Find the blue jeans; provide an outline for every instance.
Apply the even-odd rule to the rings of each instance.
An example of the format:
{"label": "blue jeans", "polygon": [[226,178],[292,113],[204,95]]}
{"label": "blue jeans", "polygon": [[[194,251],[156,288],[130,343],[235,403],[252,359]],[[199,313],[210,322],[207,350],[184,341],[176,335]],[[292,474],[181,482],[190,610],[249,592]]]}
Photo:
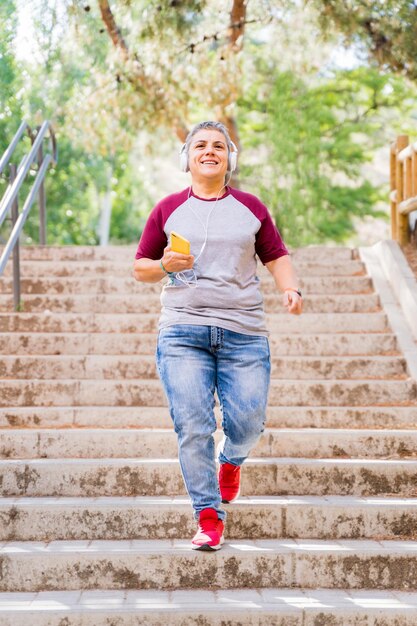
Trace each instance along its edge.
{"label": "blue jeans", "polygon": [[263,336],[244,335],[217,327],[197,325],[174,325],[161,330],[158,337],[157,354],[158,371],[168,399],[170,412],[178,438],[179,460],[184,481],[194,509],[195,517],[205,508],[214,508],[222,520],[226,515],[222,507],[216,469],[214,434],[216,430],[214,410],[216,390],[221,405],[224,436],[218,462],[241,466],[264,429],[270,374],[270,355],[268,339]]}

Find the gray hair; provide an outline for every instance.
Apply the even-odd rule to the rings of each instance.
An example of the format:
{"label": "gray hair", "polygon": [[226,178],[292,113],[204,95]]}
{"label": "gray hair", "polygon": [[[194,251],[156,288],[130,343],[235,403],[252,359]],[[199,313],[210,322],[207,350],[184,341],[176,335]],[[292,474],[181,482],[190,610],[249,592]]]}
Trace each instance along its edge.
{"label": "gray hair", "polygon": [[216,130],[222,133],[226,140],[228,151],[228,153],[232,152],[232,143],[227,129],[225,125],[220,122],[212,121],[204,121],[195,125],[188,134],[184,145],[184,149],[188,156],[189,149],[191,142],[193,136],[198,132],[203,129],[209,129]]}

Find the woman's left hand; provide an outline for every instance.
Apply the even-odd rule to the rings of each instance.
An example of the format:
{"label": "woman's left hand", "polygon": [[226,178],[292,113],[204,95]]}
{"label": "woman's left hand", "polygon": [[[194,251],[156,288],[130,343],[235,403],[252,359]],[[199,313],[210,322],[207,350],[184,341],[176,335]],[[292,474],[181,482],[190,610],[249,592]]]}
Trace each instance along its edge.
{"label": "woman's left hand", "polygon": [[302,313],[303,301],[301,296],[295,291],[288,290],[283,293],[283,305],[287,308],[289,313],[299,315]]}

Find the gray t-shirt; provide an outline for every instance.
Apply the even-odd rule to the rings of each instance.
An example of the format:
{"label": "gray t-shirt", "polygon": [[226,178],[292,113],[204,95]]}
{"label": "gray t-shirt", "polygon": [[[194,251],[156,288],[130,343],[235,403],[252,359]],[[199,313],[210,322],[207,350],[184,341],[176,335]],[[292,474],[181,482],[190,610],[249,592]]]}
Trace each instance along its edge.
{"label": "gray t-shirt", "polygon": [[196,196],[188,188],[179,193],[168,196],[155,206],[150,215],[143,231],[135,258],[160,259],[169,240],[170,232],[175,231],[190,241],[191,251],[195,258],[194,271],[171,276],[163,288],[161,295],[162,310],[159,325],[159,329],[176,324],[193,324],[214,326],[249,335],[267,335],[261,290],[256,272],[257,264],[256,254],[263,264],[289,253],[266,207],[253,195],[228,187],[226,193],[218,199],[203,199]]}

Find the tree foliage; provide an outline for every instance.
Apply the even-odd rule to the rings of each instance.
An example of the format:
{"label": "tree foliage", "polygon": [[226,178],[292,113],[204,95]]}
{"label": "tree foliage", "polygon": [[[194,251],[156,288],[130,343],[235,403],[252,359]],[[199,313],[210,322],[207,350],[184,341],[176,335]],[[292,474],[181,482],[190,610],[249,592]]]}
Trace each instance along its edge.
{"label": "tree foliage", "polygon": [[320,22],[324,32],[333,36],[334,27],[344,35],[346,44],[357,44],[384,70],[398,72],[414,81],[417,81],[417,59],[416,50],[417,28],[417,2],[410,0],[312,0],[319,16]]}
{"label": "tree foliage", "polygon": [[[92,100],[88,118],[95,115],[100,122],[93,133],[90,127],[84,134],[83,101],[80,96],[84,88],[91,83],[90,60],[85,58],[83,51],[63,23],[59,24],[60,37],[57,37],[56,6],[45,0],[41,0],[34,15],[39,45],[33,61],[16,61],[13,51],[14,33],[5,44],[5,52],[0,63],[7,61],[14,70],[14,75],[8,75],[6,82],[10,93],[9,102],[18,94],[20,106],[11,112],[8,129],[2,135],[5,149],[15,132],[23,116],[32,124],[40,123],[44,119],[50,119],[55,130],[58,147],[58,165],[50,170],[45,181],[47,200],[47,243],[76,244],[97,244],[101,205],[104,194],[109,191],[113,201],[113,218],[112,227],[116,241],[127,241],[137,237],[137,230],[133,232],[132,221],[141,224],[142,215],[149,210],[150,200],[139,178],[132,175],[136,165],[130,160],[126,144],[120,141],[121,133],[114,133],[115,123],[112,117],[112,102],[108,103],[107,113],[97,108]],[[34,206],[24,227],[24,242],[38,241],[39,220],[37,210]],[[20,202],[26,197],[32,175],[23,187]],[[9,235],[11,225],[5,224],[1,232],[3,239]],[[18,162],[24,147],[29,148],[29,139],[19,149],[16,157]],[[131,184],[131,194],[121,189]],[[20,76],[24,76],[24,83],[20,89]],[[16,11],[12,6],[10,14],[16,16]],[[104,55],[98,46],[96,52]],[[130,127],[126,133],[133,134]],[[128,237],[129,225],[132,231]]]}
{"label": "tree foliage", "polygon": [[[333,0],[308,0],[304,2],[257,0],[128,0],[84,2],[73,0],[32,0],[39,44],[34,60],[16,61],[13,50],[16,22],[15,3],[24,0],[3,0],[0,13],[9,29],[0,44],[0,98],[7,115],[0,118],[1,137],[10,140],[24,113],[29,121],[51,118],[58,133],[59,163],[47,179],[49,243],[97,243],[102,199],[109,193],[112,199],[111,241],[136,241],[148,211],[161,193],[156,176],[149,176],[156,153],[176,151],[190,124],[207,117],[219,119],[227,123],[236,143],[240,144],[240,177],[248,189],[261,195],[275,215],[289,243],[297,244],[342,239],[352,231],[352,217],[372,214],[380,192],[362,177],[362,168],[377,146],[387,143],[395,118],[406,121],[407,97],[404,79],[393,79],[386,50],[407,49],[410,28],[401,34],[395,19],[406,19],[413,33],[413,12],[405,3],[371,0],[344,3]],[[335,24],[356,47],[372,46],[373,38],[366,39],[366,19],[398,43],[385,49],[384,72],[378,73],[367,60],[358,71],[336,72],[329,58],[340,43]],[[37,241],[37,214],[33,212],[24,231],[31,240]],[[410,76],[402,64],[390,66]],[[327,41],[323,43],[320,29],[327,29]]]}
{"label": "tree foliage", "polygon": [[[202,0],[174,1],[170,0],[125,2],[110,5],[107,0],[98,0],[98,4],[86,7],[75,2],[71,10],[72,20],[85,53],[91,64],[95,99],[102,106],[111,99],[120,126],[129,125],[142,129],[152,130],[162,127],[171,128],[180,139],[184,141],[195,104],[201,105],[202,93],[205,100],[206,110],[227,121],[232,118],[239,88],[240,66],[240,39],[235,35],[244,29],[244,18],[232,17],[237,6],[245,16],[246,4],[243,0],[234,0],[230,5],[218,0],[207,2]],[[88,86],[85,91],[87,102],[92,88]],[[95,52],[99,40],[102,48]],[[230,22],[238,18],[238,23]]]}
{"label": "tree foliage", "polygon": [[15,8],[15,4],[13,0],[3,0],[0,4],[0,22],[1,26],[0,49],[0,150],[3,152],[7,145],[7,138],[14,129],[15,120],[21,117],[22,100],[21,99],[21,90],[23,81],[20,76],[13,52],[13,44],[16,33],[17,24]]}
{"label": "tree foliage", "polygon": [[[337,72],[334,76],[319,80],[312,85],[291,72],[277,73],[271,77],[270,89],[266,90],[263,82],[263,98],[258,80],[240,103],[240,122],[248,141],[248,147],[263,149],[262,162],[244,167],[242,173],[248,184],[259,188],[263,198],[274,214],[286,240],[293,245],[304,245],[312,242],[341,241],[353,231],[354,216],[381,215],[373,209],[381,196],[379,189],[361,177],[361,166],[370,159],[374,149],[386,141],[383,124],[383,114],[405,93],[402,82],[369,69],[362,68],[356,70]],[[266,74],[260,70],[258,76]]]}

